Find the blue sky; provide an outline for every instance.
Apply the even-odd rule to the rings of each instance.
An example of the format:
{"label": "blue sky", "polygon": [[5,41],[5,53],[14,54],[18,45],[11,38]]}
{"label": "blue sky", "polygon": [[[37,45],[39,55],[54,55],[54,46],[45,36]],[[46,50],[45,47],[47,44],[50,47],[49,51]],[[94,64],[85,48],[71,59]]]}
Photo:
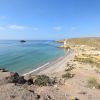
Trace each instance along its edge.
{"label": "blue sky", "polygon": [[96,36],[94,37],[100,36],[100,0],[0,0],[0,39],[28,39],[37,40],[42,39],[40,40],[47,39],[59,39],[75,37],[89,37]]}

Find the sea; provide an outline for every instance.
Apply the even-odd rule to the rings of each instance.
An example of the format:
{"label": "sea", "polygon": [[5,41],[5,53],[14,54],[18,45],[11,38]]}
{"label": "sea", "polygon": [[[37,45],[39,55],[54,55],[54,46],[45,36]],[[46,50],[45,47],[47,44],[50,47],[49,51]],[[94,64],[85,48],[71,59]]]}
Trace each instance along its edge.
{"label": "sea", "polygon": [[22,43],[18,40],[0,40],[0,68],[4,68],[8,70],[13,72],[17,72],[21,74],[23,74],[33,70],[49,62],[51,62],[64,55],[64,53],[63,49],[58,48],[59,45],[62,45],[58,43],[53,40],[27,40],[26,42]]}

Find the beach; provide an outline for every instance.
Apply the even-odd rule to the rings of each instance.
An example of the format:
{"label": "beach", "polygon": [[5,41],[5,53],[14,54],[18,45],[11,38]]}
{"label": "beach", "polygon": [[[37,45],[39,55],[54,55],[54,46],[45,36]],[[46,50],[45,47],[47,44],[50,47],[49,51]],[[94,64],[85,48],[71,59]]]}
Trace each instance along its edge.
{"label": "beach", "polygon": [[23,76],[30,75],[37,75],[41,74],[52,75],[53,72],[53,74],[56,73],[63,72],[65,70],[65,66],[67,63],[68,62],[72,59],[73,59],[73,58],[75,54],[76,53],[72,50],[69,50],[69,49],[65,51],[65,55],[61,57],[59,57],[53,61],[47,63],[42,66],[39,67],[27,73],[23,74]]}

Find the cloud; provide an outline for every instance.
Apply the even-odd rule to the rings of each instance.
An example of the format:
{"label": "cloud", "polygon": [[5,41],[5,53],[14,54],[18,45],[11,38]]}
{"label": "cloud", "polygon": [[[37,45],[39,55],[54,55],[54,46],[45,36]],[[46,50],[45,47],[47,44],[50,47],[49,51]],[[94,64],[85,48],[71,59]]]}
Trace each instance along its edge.
{"label": "cloud", "polygon": [[10,29],[21,30],[25,29],[25,26],[13,25],[9,25],[8,28]]}
{"label": "cloud", "polygon": [[62,30],[62,27],[60,26],[56,26],[52,28],[54,29],[52,30],[58,31]]}
{"label": "cloud", "polygon": [[14,25],[8,25],[6,26],[0,26],[0,30],[6,30],[10,29],[15,30],[22,30],[26,28],[24,26]]}
{"label": "cloud", "polygon": [[0,26],[0,30],[27,30],[25,29],[33,31],[38,31],[40,29],[36,27],[31,27],[20,25],[13,24],[11,25]]}
{"label": "cloud", "polygon": [[7,19],[7,17],[5,16],[0,16],[0,19]]}

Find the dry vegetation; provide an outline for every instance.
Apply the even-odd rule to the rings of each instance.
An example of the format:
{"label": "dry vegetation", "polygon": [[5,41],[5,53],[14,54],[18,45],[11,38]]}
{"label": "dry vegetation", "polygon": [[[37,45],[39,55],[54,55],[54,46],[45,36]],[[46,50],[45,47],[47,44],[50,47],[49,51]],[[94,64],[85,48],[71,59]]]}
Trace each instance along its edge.
{"label": "dry vegetation", "polygon": [[75,61],[81,62],[85,63],[90,64],[93,66],[95,66],[100,69],[100,55],[94,55],[90,54],[92,55],[88,54],[82,54],[84,55],[75,56]]}
{"label": "dry vegetation", "polygon": [[100,84],[95,77],[89,77],[87,80],[87,86],[90,88],[95,88],[100,89]]}
{"label": "dry vegetation", "polygon": [[[100,38],[94,37],[89,37],[87,38],[76,38],[68,39],[67,41],[69,45],[77,45],[75,44],[80,45],[87,45],[93,47],[97,47],[95,48],[100,49]],[[61,43],[63,43],[63,40],[60,40],[62,41],[58,41]]]}
{"label": "dry vegetation", "polygon": [[75,38],[71,39],[68,39],[68,43],[71,44],[77,45],[75,44],[80,45],[86,45],[98,48],[99,50],[100,48],[100,38]]}
{"label": "dry vegetation", "polygon": [[62,76],[62,78],[68,79],[74,77],[74,76],[75,75],[70,72],[74,69],[73,65],[67,64],[65,71],[65,72]]}

